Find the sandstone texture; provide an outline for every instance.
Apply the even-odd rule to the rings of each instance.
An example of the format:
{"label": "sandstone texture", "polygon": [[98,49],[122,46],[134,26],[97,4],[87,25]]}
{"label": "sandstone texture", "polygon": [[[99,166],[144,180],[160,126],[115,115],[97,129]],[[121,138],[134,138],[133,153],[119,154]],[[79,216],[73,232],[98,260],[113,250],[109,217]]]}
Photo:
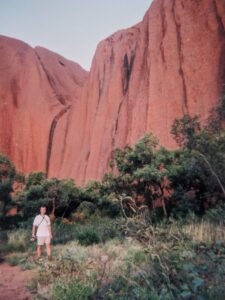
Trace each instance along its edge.
{"label": "sandstone texture", "polygon": [[[67,60],[58,55],[43,48],[38,47],[34,49],[22,42],[17,40],[1,36],[0,39],[0,151],[8,155],[15,163],[17,168],[25,173],[38,170],[48,172],[53,144],[54,134],[58,122],[60,118],[69,113],[71,106],[74,102],[78,101],[80,92],[84,82],[87,77],[87,73],[77,64]],[[64,128],[61,128],[61,136],[65,136]]]}
{"label": "sandstone texture", "polygon": [[91,179],[100,179],[106,171],[112,152],[115,148],[134,143],[147,132],[152,132],[159,140],[161,144],[169,148],[175,148],[176,145],[170,133],[171,125],[174,119],[184,114],[199,115],[202,122],[206,120],[212,108],[219,103],[225,79],[225,0],[155,0],[140,23],[128,29],[119,31],[98,44],[89,74],[77,65],[48,50],[38,47],[34,49],[19,41],[0,37],[0,150],[10,156],[20,170],[27,172],[33,170],[45,170],[49,176],[74,178],[79,186]]}

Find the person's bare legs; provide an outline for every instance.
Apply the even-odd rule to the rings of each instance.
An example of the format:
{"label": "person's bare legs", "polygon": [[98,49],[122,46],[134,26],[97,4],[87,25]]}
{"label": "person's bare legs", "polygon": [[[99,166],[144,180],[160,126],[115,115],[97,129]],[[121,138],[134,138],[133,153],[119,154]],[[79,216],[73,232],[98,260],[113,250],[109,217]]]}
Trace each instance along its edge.
{"label": "person's bare legs", "polygon": [[46,245],[46,251],[49,258],[51,257],[51,245],[52,244],[48,243]]}
{"label": "person's bare legs", "polygon": [[37,248],[37,252],[38,260],[41,256],[41,245],[38,245]]}

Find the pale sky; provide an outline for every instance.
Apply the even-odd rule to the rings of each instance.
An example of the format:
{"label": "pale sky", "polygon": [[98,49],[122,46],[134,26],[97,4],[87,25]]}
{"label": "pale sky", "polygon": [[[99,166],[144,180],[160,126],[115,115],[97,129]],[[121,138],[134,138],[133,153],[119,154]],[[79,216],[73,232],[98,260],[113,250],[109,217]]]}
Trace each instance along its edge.
{"label": "pale sky", "polygon": [[129,27],[141,21],[145,13],[150,6],[152,0],[0,0],[0,34],[16,38],[28,43],[32,46],[42,46],[60,54],[67,58],[77,62],[88,71],[97,45],[100,41],[118,30]]}

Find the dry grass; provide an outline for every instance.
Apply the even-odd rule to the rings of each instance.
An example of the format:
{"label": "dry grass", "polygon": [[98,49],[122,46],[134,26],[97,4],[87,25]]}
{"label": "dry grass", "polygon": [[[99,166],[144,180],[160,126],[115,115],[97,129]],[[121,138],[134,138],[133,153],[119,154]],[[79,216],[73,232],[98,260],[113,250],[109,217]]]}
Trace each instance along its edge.
{"label": "dry grass", "polygon": [[24,230],[20,229],[19,230],[13,231],[7,233],[7,240],[0,244],[0,251],[6,255],[12,252],[23,252],[27,250],[28,249],[29,241],[28,232]]}
{"label": "dry grass", "polygon": [[214,242],[218,240],[225,242],[225,226],[222,224],[218,224],[216,225],[207,221],[203,221],[197,224],[193,223],[188,225],[183,226],[182,229],[183,232],[192,238],[193,241],[199,242],[210,243]]}
{"label": "dry grass", "polygon": [[[33,282],[37,295],[43,295],[47,289],[48,293],[45,299],[50,299],[56,292],[56,285],[61,292],[68,287],[68,291],[76,286],[79,291],[81,287],[89,289],[94,293],[104,293],[104,289],[111,285],[114,290],[114,284],[118,279],[124,292],[128,293],[127,286],[142,288],[142,282],[146,290],[146,296],[149,291],[154,292],[153,282],[155,282],[155,286],[167,287],[171,285],[171,269],[173,269],[173,276],[176,283],[180,275],[183,276],[183,281],[189,280],[184,273],[176,273],[186,264],[193,265],[197,255],[200,264],[205,263],[204,253],[193,245],[200,245],[201,243],[212,244],[216,241],[225,242],[225,227],[221,224],[216,225],[207,221],[198,222],[194,221],[187,225],[182,225],[175,221],[169,225],[150,226],[138,221],[128,225],[132,235],[122,240],[118,238],[111,239],[104,243],[95,244],[88,246],[82,246],[77,241],[73,241],[64,245],[58,245],[53,247],[53,261],[50,262],[44,259],[43,263],[37,265],[38,275],[35,276]],[[214,255],[214,248],[209,245],[204,249]],[[25,239],[25,235],[21,231],[19,241],[22,243]],[[10,235],[10,242],[13,243],[17,240],[15,235]],[[215,269],[217,268],[216,261],[211,260],[209,264],[209,268],[215,264]],[[177,295],[183,291],[177,285]],[[144,237],[144,241],[138,241],[139,237]],[[217,280],[212,272],[213,282]],[[198,263],[197,261],[193,268],[198,268]],[[136,282],[135,275],[140,282]],[[201,274],[201,268],[197,271]],[[190,280],[189,284],[191,287],[192,283]]]}

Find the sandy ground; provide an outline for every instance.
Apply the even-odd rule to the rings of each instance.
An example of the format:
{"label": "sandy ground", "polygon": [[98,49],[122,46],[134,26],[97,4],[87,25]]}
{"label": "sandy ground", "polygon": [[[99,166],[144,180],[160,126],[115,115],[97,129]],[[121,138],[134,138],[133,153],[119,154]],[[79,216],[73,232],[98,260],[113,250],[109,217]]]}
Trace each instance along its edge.
{"label": "sandy ground", "polygon": [[24,271],[23,272],[19,266],[11,266],[5,263],[1,263],[3,264],[0,264],[0,300],[32,300],[31,295],[26,287],[27,282],[30,277],[30,271],[28,270]]}

